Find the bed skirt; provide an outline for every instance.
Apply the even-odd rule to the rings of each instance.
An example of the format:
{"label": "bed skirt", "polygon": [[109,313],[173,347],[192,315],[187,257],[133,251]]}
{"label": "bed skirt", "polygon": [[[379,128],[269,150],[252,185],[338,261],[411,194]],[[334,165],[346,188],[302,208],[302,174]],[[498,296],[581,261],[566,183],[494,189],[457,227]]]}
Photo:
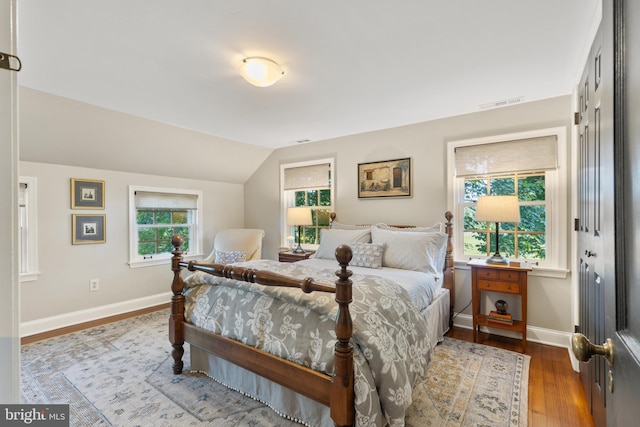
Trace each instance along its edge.
{"label": "bed skirt", "polygon": [[[329,408],[266,379],[258,376],[225,360],[219,358],[195,346],[190,346],[191,371],[203,373],[220,383],[247,396],[264,403],[280,415],[286,418],[308,426],[333,426],[334,424],[330,417]],[[450,298],[448,289],[440,289],[431,305],[420,313],[427,319],[432,349],[442,340],[449,327]]]}

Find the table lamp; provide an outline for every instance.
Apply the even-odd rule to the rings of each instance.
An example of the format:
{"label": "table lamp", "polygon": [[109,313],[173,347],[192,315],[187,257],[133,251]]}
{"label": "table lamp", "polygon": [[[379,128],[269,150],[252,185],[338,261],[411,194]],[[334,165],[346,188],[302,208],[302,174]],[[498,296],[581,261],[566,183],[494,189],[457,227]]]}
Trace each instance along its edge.
{"label": "table lamp", "polygon": [[475,219],[477,221],[496,222],[496,250],[493,256],[485,260],[489,264],[508,264],[508,259],[500,255],[499,250],[499,222],[514,222],[516,223],[520,221],[520,211],[517,196],[479,196],[477,202]]}
{"label": "table lamp", "polygon": [[298,246],[291,252],[296,253],[303,253],[307,252],[301,247],[301,227],[305,225],[313,225],[312,219],[311,208],[307,207],[291,207],[287,209],[287,224],[299,227],[298,228]]}

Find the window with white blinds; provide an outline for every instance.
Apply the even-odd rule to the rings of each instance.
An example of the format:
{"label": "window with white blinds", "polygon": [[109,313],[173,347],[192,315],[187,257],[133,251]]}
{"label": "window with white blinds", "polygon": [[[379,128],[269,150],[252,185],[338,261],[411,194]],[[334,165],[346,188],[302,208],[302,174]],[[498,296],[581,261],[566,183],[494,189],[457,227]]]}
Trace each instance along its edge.
{"label": "window with white blinds", "polygon": [[130,202],[130,263],[131,267],[154,265],[167,262],[173,250],[171,240],[174,234],[180,235],[183,239],[182,249],[185,255],[201,255],[202,239],[201,222],[202,208],[202,192],[194,190],[182,190],[134,186],[129,186]]}
{"label": "window with white blinds", "polygon": [[492,175],[516,172],[528,172],[552,170],[557,168],[558,160],[557,135],[548,135],[543,137],[527,138],[499,142],[456,147],[455,152],[455,173],[457,177],[479,175]]}
{"label": "window with white blinds", "polygon": [[456,260],[487,257],[495,251],[495,223],[475,221],[476,197],[486,195],[517,195],[520,207],[520,223],[500,224],[500,252],[504,255],[533,263],[536,268],[566,274],[567,268],[567,187],[566,128],[561,127],[459,141],[448,142],[448,186],[455,217],[454,226],[454,256]]}
{"label": "window with white blinds", "polygon": [[36,280],[39,274],[38,267],[38,236],[37,225],[38,221],[37,212],[37,178],[33,177],[19,177],[18,199],[18,228],[19,272],[20,282],[32,281]]}
{"label": "window with white blinds", "polygon": [[300,235],[302,246],[311,249],[317,247],[319,243],[320,230],[329,226],[330,214],[334,209],[333,203],[334,197],[334,158],[329,158],[304,162],[284,164],[281,165],[281,183],[282,205],[281,215],[282,227],[282,247],[291,247],[298,237],[296,227],[286,223],[287,207],[307,207],[311,208],[313,224],[302,226]]}

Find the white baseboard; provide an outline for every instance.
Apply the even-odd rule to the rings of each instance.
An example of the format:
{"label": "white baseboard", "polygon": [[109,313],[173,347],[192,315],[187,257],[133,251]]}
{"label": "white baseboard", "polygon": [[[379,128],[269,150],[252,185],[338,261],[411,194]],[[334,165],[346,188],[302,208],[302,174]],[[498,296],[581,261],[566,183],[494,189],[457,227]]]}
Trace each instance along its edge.
{"label": "white baseboard", "polygon": [[[571,341],[572,333],[542,328],[528,325],[527,328],[527,341],[559,347],[566,348],[568,351],[572,366],[575,371],[578,371],[578,362],[575,358],[571,349]],[[466,329],[473,329],[471,315],[461,314],[456,313],[454,321],[454,325]],[[520,339],[521,337],[519,333],[493,328],[481,327],[481,331],[490,333],[506,337]]]}
{"label": "white baseboard", "polygon": [[20,328],[20,336],[25,337],[95,320],[130,312],[167,303],[171,301],[172,292],[164,293],[127,301],[69,313],[21,323]]}

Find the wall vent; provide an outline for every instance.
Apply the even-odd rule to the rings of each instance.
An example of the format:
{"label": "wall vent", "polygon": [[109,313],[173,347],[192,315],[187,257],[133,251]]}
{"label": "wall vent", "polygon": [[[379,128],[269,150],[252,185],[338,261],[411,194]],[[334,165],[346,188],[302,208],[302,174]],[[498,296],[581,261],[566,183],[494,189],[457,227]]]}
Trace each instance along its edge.
{"label": "wall vent", "polygon": [[495,101],[479,105],[479,108],[482,110],[507,106],[514,104],[519,103],[524,101],[524,96],[520,96],[497,101]]}

